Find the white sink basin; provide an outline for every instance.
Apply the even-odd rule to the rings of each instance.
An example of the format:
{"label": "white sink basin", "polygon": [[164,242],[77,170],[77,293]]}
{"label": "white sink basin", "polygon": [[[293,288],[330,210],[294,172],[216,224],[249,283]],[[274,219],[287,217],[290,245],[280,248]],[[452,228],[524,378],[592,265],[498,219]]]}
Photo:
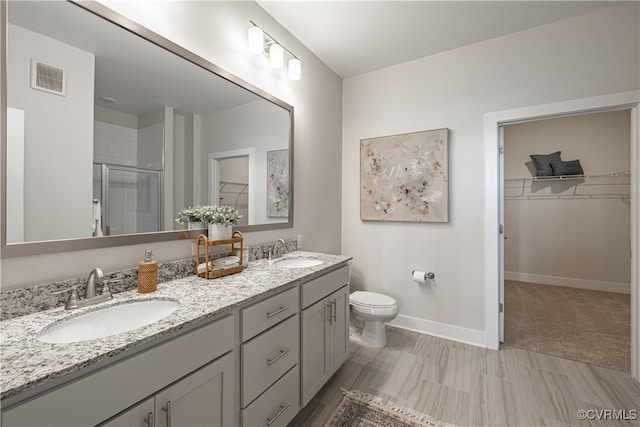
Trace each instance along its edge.
{"label": "white sink basin", "polygon": [[86,313],[79,316],[61,320],[50,325],[41,331],[37,338],[40,341],[48,343],[68,343],[96,339],[128,331],[156,322],[177,310],[180,306],[179,302],[167,300],[141,300],[107,307]]}
{"label": "white sink basin", "polygon": [[323,261],[317,259],[311,258],[286,258],[284,259],[278,260],[273,263],[274,267],[291,269],[300,268],[306,268],[315,266],[319,265],[323,263]]}

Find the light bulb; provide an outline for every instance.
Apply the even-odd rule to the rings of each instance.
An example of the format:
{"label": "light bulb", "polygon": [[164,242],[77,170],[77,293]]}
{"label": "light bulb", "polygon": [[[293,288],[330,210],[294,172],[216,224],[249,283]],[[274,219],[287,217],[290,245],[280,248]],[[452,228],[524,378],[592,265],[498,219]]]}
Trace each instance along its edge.
{"label": "light bulb", "polygon": [[271,67],[276,68],[282,68],[283,64],[283,56],[284,54],[282,46],[278,45],[277,43],[273,43],[270,47],[269,52],[269,60]]}
{"label": "light bulb", "polygon": [[288,75],[289,79],[294,80],[300,80],[301,76],[301,62],[298,58],[293,58],[289,60],[288,65]]}
{"label": "light bulb", "polygon": [[256,26],[251,26],[248,31],[248,46],[249,52],[256,54],[262,53],[264,48],[264,37],[262,29]]}

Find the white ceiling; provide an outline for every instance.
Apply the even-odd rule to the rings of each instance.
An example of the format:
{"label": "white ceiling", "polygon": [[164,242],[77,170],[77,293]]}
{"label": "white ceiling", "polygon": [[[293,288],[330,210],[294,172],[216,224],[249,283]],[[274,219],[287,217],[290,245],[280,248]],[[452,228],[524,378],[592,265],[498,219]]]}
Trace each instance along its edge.
{"label": "white ceiling", "polygon": [[[95,55],[95,105],[138,116],[160,109],[169,104],[178,112],[189,112],[204,115],[262,99],[256,95],[125,30],[88,12],[72,3],[59,1],[48,1],[40,2],[19,0],[8,3],[8,14],[10,23],[47,36]],[[105,103],[100,100],[105,97],[113,98],[116,103]]]}
{"label": "white ceiling", "polygon": [[[317,1],[291,0],[287,1],[257,0],[260,6],[342,78],[346,78],[507,34],[624,3],[617,1]],[[264,28],[270,34],[272,29]]]}

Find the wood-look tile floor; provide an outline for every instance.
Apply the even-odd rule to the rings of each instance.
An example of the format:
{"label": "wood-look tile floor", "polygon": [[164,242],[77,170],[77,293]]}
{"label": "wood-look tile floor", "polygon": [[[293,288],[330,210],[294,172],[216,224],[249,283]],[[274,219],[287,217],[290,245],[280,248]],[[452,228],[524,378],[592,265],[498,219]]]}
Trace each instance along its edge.
{"label": "wood-look tile floor", "polygon": [[[423,412],[443,421],[464,426],[640,426],[640,385],[626,373],[507,346],[498,351],[490,350],[387,326],[388,344],[384,349],[372,349],[351,343],[351,356],[309,404],[294,419],[288,426],[322,427],[341,399],[340,388],[363,391],[384,398],[396,404]],[[617,415],[628,420],[580,420],[578,410],[587,410],[592,417],[597,410],[627,411]],[[634,412],[639,416],[632,421]]]}

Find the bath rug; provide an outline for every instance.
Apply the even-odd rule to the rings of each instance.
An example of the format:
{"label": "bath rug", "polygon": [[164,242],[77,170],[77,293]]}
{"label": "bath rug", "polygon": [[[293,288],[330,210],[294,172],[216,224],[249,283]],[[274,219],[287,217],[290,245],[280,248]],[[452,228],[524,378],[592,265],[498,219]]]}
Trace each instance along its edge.
{"label": "bath rug", "polygon": [[455,427],[451,424],[445,423],[427,415],[414,410],[397,406],[382,399],[357,390],[350,391],[342,389],[343,399],[325,425],[325,427]]}

